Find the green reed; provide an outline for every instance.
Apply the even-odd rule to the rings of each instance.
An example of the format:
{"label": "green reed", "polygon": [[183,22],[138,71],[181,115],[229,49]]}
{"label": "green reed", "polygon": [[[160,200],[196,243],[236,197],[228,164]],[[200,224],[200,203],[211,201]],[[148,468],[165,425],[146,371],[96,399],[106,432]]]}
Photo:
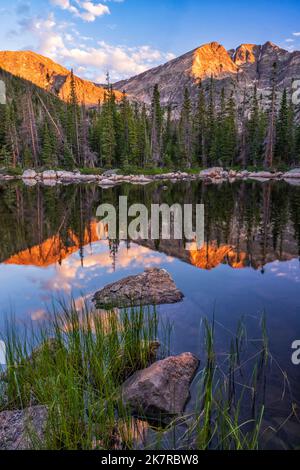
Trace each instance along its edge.
{"label": "green reed", "polygon": [[[120,384],[136,370],[147,367],[155,357],[155,348],[153,344],[157,336],[157,317],[155,309],[132,309],[122,312],[91,312],[85,304],[79,313],[73,301],[71,306],[62,304],[47,326],[28,330],[19,336],[16,331],[16,325],[13,321],[7,329],[6,341],[7,347],[7,367],[5,378],[7,386],[8,404],[6,408],[23,408],[37,404],[47,405],[49,412],[49,416],[44,447],[50,449],[75,449],[112,448],[118,419],[130,425],[131,418],[129,410],[125,409],[120,398]],[[130,433],[126,433],[126,440],[122,439],[124,447],[131,448]]]}

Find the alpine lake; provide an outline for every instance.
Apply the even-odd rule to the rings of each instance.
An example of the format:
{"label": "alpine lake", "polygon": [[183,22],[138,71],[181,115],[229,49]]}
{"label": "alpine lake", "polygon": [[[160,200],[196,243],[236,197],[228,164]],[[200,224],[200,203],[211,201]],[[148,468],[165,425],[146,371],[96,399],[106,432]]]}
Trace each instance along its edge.
{"label": "alpine lake", "polygon": [[[0,259],[0,336],[4,336],[6,321],[12,314],[21,330],[26,324],[33,326],[46,321],[51,313],[51,306],[57,299],[74,300],[80,309],[84,298],[90,304],[93,295],[106,285],[129,276],[138,274],[150,267],[166,268],[184,295],[183,301],[173,305],[162,305],[157,307],[159,322],[158,340],[165,341],[165,325],[169,325],[168,352],[173,355],[188,352],[196,354],[201,361],[200,370],[205,360],[205,350],[203,342],[203,323],[205,318],[215,325],[215,353],[225,373],[228,369],[227,355],[241,321],[245,330],[245,351],[242,361],[250,374],[253,358],[259,353],[262,334],[262,322],[265,321],[271,360],[264,377],[263,389],[256,401],[264,404],[264,448],[287,449],[300,446],[300,366],[292,362],[292,343],[300,337],[300,185],[277,181],[246,181],[208,185],[205,181],[155,182],[144,186],[123,184],[104,189],[95,184],[78,184],[46,186],[41,184],[27,186],[22,182],[0,182]],[[138,241],[98,240],[96,211],[99,204],[108,203],[118,206],[119,196],[128,196],[128,204],[143,203],[148,207],[152,204],[205,204],[205,245],[200,249],[191,247],[187,249],[183,240],[142,240]],[[191,399],[187,406],[187,412],[192,411],[197,401],[197,384],[195,379],[191,389]],[[236,370],[236,394],[239,394],[238,383],[244,379]]]}

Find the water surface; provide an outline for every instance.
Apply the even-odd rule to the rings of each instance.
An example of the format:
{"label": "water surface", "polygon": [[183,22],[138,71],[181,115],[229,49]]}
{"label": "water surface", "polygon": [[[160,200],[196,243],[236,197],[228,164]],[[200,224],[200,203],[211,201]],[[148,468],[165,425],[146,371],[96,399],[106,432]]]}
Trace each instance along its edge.
{"label": "water surface", "polygon": [[[204,316],[216,320],[216,346],[219,356],[229,349],[231,337],[243,315],[250,339],[261,338],[260,321],[262,314],[266,313],[271,353],[276,361],[269,373],[266,396],[266,423],[276,428],[289,416],[291,403],[300,404],[300,368],[291,364],[292,342],[300,337],[300,187],[281,182],[258,182],[250,181],[231,184],[209,185],[202,182],[156,183],[146,186],[123,185],[105,190],[95,185],[78,185],[46,187],[39,185],[28,187],[20,183],[0,184],[1,241],[0,250],[0,330],[4,332],[6,318],[12,311],[20,325],[29,322],[37,323],[46,319],[53,298],[74,296],[80,308],[82,296],[89,298],[105,285],[132,274],[139,274],[146,267],[162,267],[168,270],[185,296],[183,303],[158,307],[161,320],[172,322],[171,352],[175,354],[190,351],[203,358],[201,327]],[[129,204],[143,202],[148,206],[152,203],[205,203],[205,246],[200,250],[186,250],[183,242],[166,240],[133,242],[98,241],[95,214],[99,203],[108,202],[117,205],[120,195],[128,195]],[[292,417],[285,427],[272,442],[271,446],[288,448],[292,445],[300,445],[300,423]],[[283,370],[288,374],[289,383],[283,380]],[[190,408],[197,398],[193,395]]]}

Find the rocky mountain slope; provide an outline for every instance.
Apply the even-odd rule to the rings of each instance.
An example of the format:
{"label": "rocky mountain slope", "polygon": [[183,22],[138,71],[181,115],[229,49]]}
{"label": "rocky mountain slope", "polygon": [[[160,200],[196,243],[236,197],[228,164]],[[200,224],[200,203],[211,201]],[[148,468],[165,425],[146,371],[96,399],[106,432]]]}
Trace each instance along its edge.
{"label": "rocky mountain slope", "polygon": [[[17,52],[9,51],[0,51],[0,68],[14,75],[22,78],[33,83],[39,87],[47,91],[55,94],[64,101],[68,101],[70,96],[71,88],[71,72],[62,66],[47,58],[30,51],[21,51]],[[74,76],[78,100],[82,103],[84,102],[87,106],[96,105],[99,100],[103,101],[105,89],[94,84],[93,83]],[[121,95],[117,92],[116,93],[118,99]]]}
{"label": "rocky mountain slope", "polygon": [[117,89],[126,91],[129,95],[147,103],[151,102],[152,91],[155,84],[159,84],[162,101],[165,105],[171,103],[174,107],[181,106],[184,88],[188,87],[191,93],[195,98],[197,91],[197,86],[200,81],[207,83],[212,75],[215,80],[216,89],[220,90],[223,86],[227,92],[234,91],[236,97],[239,102],[243,101],[244,93],[246,89],[246,95],[250,96],[255,83],[259,91],[267,93],[270,88],[273,74],[273,63],[277,63],[276,83],[278,91],[282,91],[284,87],[291,89],[292,80],[300,77],[300,52],[296,51],[291,53],[268,41],[265,45],[243,44],[236,49],[227,51],[222,45],[213,42],[204,45],[190,52],[163,65],[145,72],[128,80],[120,81],[114,85]]}
{"label": "rocky mountain slope", "polygon": [[[175,109],[181,106],[185,86],[190,90],[192,98],[196,98],[198,85],[200,81],[205,84],[209,82],[210,78],[214,77],[216,90],[220,91],[223,86],[228,95],[233,90],[237,102],[242,102],[246,90],[246,97],[250,98],[255,83],[266,101],[271,87],[274,63],[277,62],[276,83],[279,92],[286,88],[291,89],[293,79],[300,79],[300,51],[289,52],[268,41],[265,45],[243,44],[237,48],[227,51],[222,45],[216,42],[211,42],[193,50],[165,64],[147,71],[134,77],[115,83],[115,87],[117,99],[121,98],[121,92],[125,90],[129,96],[133,99],[150,104],[154,85],[159,84],[161,95],[162,105],[172,104]],[[65,101],[69,100],[71,87],[71,75],[70,71],[49,59],[33,52],[27,51],[14,52],[10,51],[2,51],[0,55],[0,68],[10,73],[21,77],[48,91],[52,92]],[[79,100],[89,106],[97,104],[99,100],[103,101],[105,89],[101,86],[75,76],[76,91]]]}

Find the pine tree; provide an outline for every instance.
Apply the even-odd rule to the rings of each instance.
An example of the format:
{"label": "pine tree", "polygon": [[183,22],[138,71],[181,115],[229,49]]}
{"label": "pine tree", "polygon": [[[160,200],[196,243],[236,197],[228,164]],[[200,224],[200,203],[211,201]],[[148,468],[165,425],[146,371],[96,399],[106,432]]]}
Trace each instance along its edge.
{"label": "pine tree", "polygon": [[214,84],[213,77],[211,77],[209,89],[209,97],[207,115],[207,133],[206,146],[207,144],[206,153],[208,156],[208,166],[212,166],[215,162],[217,157],[216,150],[216,129],[215,104],[215,89]]}
{"label": "pine tree", "polygon": [[251,165],[256,166],[259,160],[260,149],[261,143],[259,140],[258,130],[259,124],[259,105],[257,93],[257,87],[255,83],[253,96],[252,101],[252,105],[250,113],[250,117],[247,124],[247,137],[246,139],[248,152],[247,159]]}
{"label": "pine tree", "polygon": [[33,159],[35,168],[39,166],[39,156],[40,150],[38,129],[37,128],[36,116],[34,111],[33,98],[33,91],[30,85],[26,85],[26,90],[23,96],[22,105],[23,116],[22,129],[22,137],[30,149]]}
{"label": "pine tree", "polygon": [[295,116],[296,116],[295,112],[295,108],[293,103],[292,96],[291,96],[289,101],[288,112],[288,131],[289,153],[288,160],[286,163],[290,165],[294,163],[295,163],[296,140],[296,129]]}
{"label": "pine tree", "polygon": [[247,126],[247,119],[246,114],[247,98],[246,87],[245,87],[243,96],[243,100],[242,104],[241,113],[240,120],[241,118],[241,126],[240,147],[240,162],[244,170],[247,166],[247,130],[246,132]]}
{"label": "pine tree", "polygon": [[4,115],[3,132],[4,144],[6,147],[7,152],[11,155],[10,163],[14,168],[20,161],[19,140],[17,130],[17,122],[15,104],[13,100],[10,104],[5,104]]}
{"label": "pine tree", "polygon": [[151,108],[151,158],[152,162],[156,167],[160,167],[162,164],[162,134],[163,114],[160,103],[160,94],[158,85],[154,86]]}
{"label": "pine tree", "polygon": [[90,124],[87,110],[84,104],[81,107],[81,116],[79,128],[79,133],[80,155],[80,161],[84,168],[94,168],[97,157],[90,147],[89,142],[89,128]]}
{"label": "pine tree", "polygon": [[112,87],[110,84],[109,75],[107,77],[107,90],[104,102],[102,109],[101,118],[101,158],[103,166],[104,166],[110,169],[115,162],[116,158],[116,149],[117,141],[116,143],[115,120],[114,121],[115,113],[115,98]]}
{"label": "pine tree", "polygon": [[43,132],[42,143],[42,148],[41,159],[42,165],[46,166],[46,167],[50,168],[52,163],[53,163],[53,146],[50,135],[49,128],[47,121],[45,121]]}
{"label": "pine tree", "polygon": [[22,161],[24,168],[31,168],[33,164],[34,163],[32,154],[30,148],[27,146],[25,146],[22,153],[23,161]]}
{"label": "pine tree", "polygon": [[289,118],[288,113],[288,109],[287,92],[285,88],[282,97],[281,104],[277,121],[276,140],[276,154],[275,152],[277,162],[287,162],[289,159],[289,151],[288,132]]}
{"label": "pine tree", "polygon": [[7,146],[8,145],[2,145],[0,148],[0,166],[2,166],[5,168],[7,168],[11,166],[11,154]]}
{"label": "pine tree", "polygon": [[186,87],[184,94],[184,99],[182,108],[181,113],[179,129],[180,137],[180,147],[182,167],[183,166],[187,168],[191,168],[192,148],[192,132],[191,109],[191,101],[189,91]]}
{"label": "pine tree", "polygon": [[298,165],[300,164],[300,124],[297,125],[295,132],[295,164]]}
{"label": "pine tree", "polygon": [[226,106],[225,91],[223,87],[221,91],[220,104],[219,111],[215,118],[215,126],[213,142],[212,141],[211,155],[213,155],[213,161],[216,162],[217,158],[221,165],[226,163],[226,156],[227,152],[226,143],[227,136],[226,135]]}
{"label": "pine tree", "polygon": [[120,135],[121,149],[121,164],[123,167],[129,164],[136,165],[138,164],[138,145],[137,126],[138,114],[137,110],[133,111],[131,104],[130,104],[125,92],[123,94],[120,106],[120,121],[121,131]]}
{"label": "pine tree", "polygon": [[167,116],[165,126],[163,133],[163,162],[165,167],[170,168],[172,167],[174,154],[173,141],[174,143],[173,136],[172,113],[172,106],[168,104],[167,111]]}
{"label": "pine tree", "polygon": [[230,96],[226,105],[225,117],[224,122],[224,130],[222,134],[222,138],[224,139],[223,148],[222,162],[226,165],[233,165],[235,162],[237,146],[237,135],[236,114],[236,110],[234,96],[232,91]]}
{"label": "pine tree", "polygon": [[7,136],[8,124],[8,105],[2,105],[1,103],[0,108],[0,165],[6,167],[10,166],[11,164],[11,158],[12,156],[7,144],[8,144]]}
{"label": "pine tree", "polygon": [[64,142],[63,149],[63,161],[62,163],[64,168],[68,170],[73,170],[75,166],[75,163],[73,155],[71,150],[67,142]]}
{"label": "pine tree", "polygon": [[141,113],[139,118],[138,125],[137,137],[138,157],[139,165],[144,168],[149,163],[151,151],[150,144],[149,129],[149,125],[147,113],[145,104],[143,105]]}
{"label": "pine tree", "polygon": [[99,102],[98,104],[98,108],[97,110],[92,117],[91,122],[89,139],[92,150],[94,151],[97,157],[97,163],[100,167],[102,166],[101,157],[101,127],[102,123],[101,116],[101,107]]}
{"label": "pine tree", "polygon": [[201,165],[205,168],[207,167],[206,138],[207,125],[206,120],[206,112],[207,114],[206,106],[205,95],[203,87],[200,81],[197,107],[195,115],[194,134],[194,151],[196,162]]}
{"label": "pine tree", "polygon": [[81,161],[80,150],[79,134],[80,118],[80,108],[78,102],[76,91],[75,77],[74,76],[73,70],[71,70],[70,81],[70,98],[67,111],[67,132],[68,140],[71,145],[72,152],[77,163],[80,166]]}
{"label": "pine tree", "polygon": [[274,154],[275,139],[276,129],[276,80],[277,72],[277,63],[273,64],[272,84],[272,88],[270,97],[270,101],[268,119],[268,126],[266,140],[266,145],[264,163],[265,168],[271,168],[273,164]]}
{"label": "pine tree", "polygon": [[0,148],[6,145],[6,138],[7,120],[7,105],[0,104]]}

